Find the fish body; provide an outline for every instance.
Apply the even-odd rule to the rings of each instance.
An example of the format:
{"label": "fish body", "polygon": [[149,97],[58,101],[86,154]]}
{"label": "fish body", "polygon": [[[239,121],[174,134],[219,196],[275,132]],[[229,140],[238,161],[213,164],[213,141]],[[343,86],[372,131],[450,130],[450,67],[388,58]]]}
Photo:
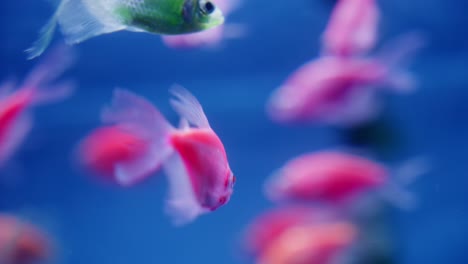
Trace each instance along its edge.
{"label": "fish body", "polygon": [[336,212],[330,211],[324,208],[303,206],[299,205],[287,205],[273,209],[261,214],[249,225],[245,232],[245,240],[246,248],[249,254],[256,259],[255,263],[262,264],[325,264],[329,262],[340,254],[345,252],[355,241],[357,236],[357,227],[349,221],[340,217]]}
{"label": "fish body", "polygon": [[321,211],[316,211],[304,206],[287,206],[285,207],[279,207],[268,211],[261,214],[250,224],[245,232],[245,248],[248,253],[255,256],[260,256],[266,251],[275,239],[279,237],[291,227],[317,221],[321,216]]}
{"label": "fish body", "polygon": [[[230,187],[230,181],[233,176],[228,166],[218,166],[222,164],[228,164],[227,157],[222,142],[212,130],[208,129],[199,129],[173,133],[170,138],[172,145],[180,156],[187,169],[197,200],[203,207],[213,211],[228,201],[230,193],[226,193],[226,195],[218,195]],[[218,157],[214,164],[211,157]]]}
{"label": "fish body", "polygon": [[147,176],[145,171],[159,168],[163,168],[166,173],[169,184],[169,196],[166,209],[176,224],[182,224],[190,222],[200,215],[217,209],[228,202],[233,190],[235,178],[230,168],[225,150],[221,140],[211,128],[200,104],[195,97],[183,88],[179,87],[170,90],[175,97],[171,101],[172,106],[181,117],[181,126],[177,128],[173,127],[153,105],[143,98],[124,90],[116,90],[111,106],[105,109],[103,113],[103,121],[108,124],[126,127],[141,127],[146,140],[149,150],[135,160],[120,163],[116,172],[116,178],[123,186],[129,186]]}
{"label": "fish body", "polygon": [[342,222],[320,223],[320,224],[292,226],[279,237],[275,239],[266,251],[262,255],[256,263],[261,264],[324,264],[333,263],[342,255],[347,254],[346,250],[350,248],[355,240],[359,229],[351,223],[343,221]]}
{"label": "fish body", "polygon": [[268,196],[274,200],[279,199],[283,200],[288,199],[304,201],[316,201],[336,203],[348,200],[356,195],[384,186],[388,181],[388,172],[385,166],[373,161],[357,156],[341,152],[329,151],[321,151],[302,155],[287,162],[270,180],[266,186]]}
{"label": "fish body", "polygon": [[62,0],[58,6],[55,13],[46,25],[42,28],[40,37],[27,52],[30,59],[41,55],[51,41],[57,24],[58,24],[68,44],[76,44],[100,35],[123,30],[171,35],[198,32],[218,26],[224,23],[223,13],[212,3],[206,0]]}

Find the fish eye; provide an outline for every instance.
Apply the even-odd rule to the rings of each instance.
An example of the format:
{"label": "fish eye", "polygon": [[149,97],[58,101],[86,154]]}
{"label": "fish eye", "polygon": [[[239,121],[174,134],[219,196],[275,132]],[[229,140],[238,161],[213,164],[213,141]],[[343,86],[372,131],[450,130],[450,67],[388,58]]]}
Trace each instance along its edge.
{"label": "fish eye", "polygon": [[208,15],[214,12],[215,10],[215,5],[212,3],[208,1],[209,2],[202,3],[201,6],[201,10],[204,14]]}

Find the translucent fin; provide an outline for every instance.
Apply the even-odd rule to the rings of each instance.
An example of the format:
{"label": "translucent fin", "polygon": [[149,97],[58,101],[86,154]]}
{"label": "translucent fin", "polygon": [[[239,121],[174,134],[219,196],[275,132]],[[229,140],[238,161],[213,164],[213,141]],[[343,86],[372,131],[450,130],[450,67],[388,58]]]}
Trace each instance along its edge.
{"label": "translucent fin", "polygon": [[50,44],[56,29],[57,21],[57,13],[55,13],[52,17],[47,23],[41,30],[39,34],[39,38],[35,41],[31,47],[25,50],[27,54],[27,59],[30,60],[35,58],[41,55],[46,49]]}
{"label": "translucent fin", "polygon": [[161,138],[174,128],[171,126],[157,108],[144,98],[124,89],[115,89],[111,105],[103,109],[101,116],[102,123],[131,124],[136,125],[144,129],[148,132],[147,136]]}
{"label": "translucent fin", "polygon": [[88,0],[63,0],[60,5],[56,13],[56,19],[65,38],[66,43],[71,44],[76,44],[91,38],[102,34],[109,33],[125,29],[125,27],[119,20],[117,16],[112,13],[114,9],[113,5],[116,1]]}
{"label": "translucent fin", "polygon": [[415,54],[425,46],[426,42],[424,35],[419,32],[412,32],[401,36],[391,41],[380,50],[378,54],[378,58],[382,63],[388,67],[388,75],[387,80],[389,87],[393,90],[403,92],[410,92],[414,90],[416,85],[416,79],[412,74],[407,71],[408,66]]}
{"label": "translucent fin", "polygon": [[327,114],[323,117],[326,122],[343,126],[353,126],[365,122],[370,121],[377,117],[380,111],[380,105],[372,88],[368,87],[354,87],[354,91],[345,102],[342,102],[336,105],[330,106],[330,109],[324,109],[323,112]]}
{"label": "translucent fin", "polygon": [[36,88],[34,87],[44,86],[53,81],[61,75],[74,63],[75,59],[75,55],[72,50],[64,45],[58,45],[49,53],[47,55],[28,75],[26,79],[21,86],[25,87]]}
{"label": "translucent fin", "polygon": [[16,85],[16,80],[12,78],[9,78],[1,84],[0,85],[0,100],[7,97],[15,87]]}
{"label": "translucent fin", "polygon": [[170,102],[173,108],[181,117],[186,119],[189,123],[197,127],[202,128],[209,128],[210,126],[206,116],[203,111],[202,107],[196,98],[186,89],[179,85],[175,85],[171,87],[170,92],[175,98],[170,100]]}
{"label": "translucent fin", "polygon": [[164,161],[169,157],[173,150],[167,145],[158,146],[158,144],[154,144],[154,145],[150,147],[148,153],[146,153],[136,160],[133,161],[120,163],[115,166],[115,176],[118,183],[123,186],[130,186],[135,184],[139,182],[152,174],[157,172],[161,166]]}
{"label": "translucent fin", "polygon": [[172,218],[174,225],[180,226],[189,223],[205,212],[207,212],[200,205],[197,200],[190,179],[190,177],[179,155],[174,153],[164,164],[164,169],[167,175],[169,186],[169,196],[166,207],[166,211]]}
{"label": "translucent fin", "polygon": [[182,117],[179,123],[179,129],[180,129],[184,130],[189,128],[189,124],[187,120],[183,118]]}
{"label": "translucent fin", "polygon": [[17,120],[13,127],[7,132],[9,134],[5,138],[3,142],[0,142],[0,166],[2,166],[14,153],[23,141],[26,136],[29,132],[32,126],[32,121],[29,115],[25,115]]}
{"label": "translucent fin", "polygon": [[61,101],[69,97],[74,93],[75,89],[75,84],[72,82],[64,82],[57,85],[52,86],[47,89],[37,90],[39,91],[35,93],[33,97],[33,103],[37,105],[37,104],[41,104]]}
{"label": "translucent fin", "polygon": [[151,142],[147,153],[145,153],[138,159],[116,165],[115,170],[116,178],[119,183],[125,186],[131,185],[139,181],[157,171],[163,163],[173,151],[167,140],[167,136],[173,128],[170,125],[158,110],[150,103],[145,99],[125,90],[119,89],[115,89],[113,99],[111,106],[103,110],[102,117],[103,122],[108,123],[116,123],[125,128],[128,129]]}
{"label": "translucent fin", "polygon": [[408,186],[421,176],[427,173],[430,169],[429,161],[424,157],[416,157],[405,162],[394,170],[392,174],[393,178],[388,181],[388,183],[380,193],[381,196],[386,200],[398,207],[406,210],[410,210],[416,207],[418,203],[417,197],[411,192],[407,188]]}
{"label": "translucent fin", "polygon": [[51,85],[50,83],[56,80],[66,70],[73,64],[75,57],[74,53],[69,48],[64,45],[58,45],[44,58],[44,60],[29,73],[26,79],[21,86],[22,89],[29,89],[33,91],[32,104],[38,104],[47,103],[61,100],[71,96],[74,91],[75,86],[73,82],[69,81]]}

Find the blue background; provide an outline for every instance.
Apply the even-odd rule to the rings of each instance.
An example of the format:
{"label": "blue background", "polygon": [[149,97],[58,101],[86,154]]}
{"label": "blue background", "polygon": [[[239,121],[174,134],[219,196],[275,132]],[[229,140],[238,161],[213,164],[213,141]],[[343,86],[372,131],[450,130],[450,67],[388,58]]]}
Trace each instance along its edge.
{"label": "blue background", "polygon": [[[241,8],[230,16],[228,21],[247,24],[249,35],[243,39],[225,41],[218,50],[177,51],[165,47],[158,36],[123,32],[97,37],[76,46],[79,56],[77,64],[66,75],[79,81],[79,89],[73,97],[62,103],[45,106],[35,111],[35,126],[28,138],[7,169],[2,171],[0,210],[20,214],[44,226],[56,237],[61,251],[59,263],[75,264],[182,263],[246,263],[236,249],[245,226],[259,213],[273,206],[262,196],[261,187],[267,176],[289,158],[308,151],[339,146],[339,135],[334,129],[318,126],[280,126],[269,121],[264,112],[264,104],[269,95],[296,67],[319,54],[319,37],[329,16],[333,1],[319,0],[293,0],[287,1],[245,0]],[[468,194],[468,124],[467,120],[468,106],[468,27],[467,4],[465,0],[380,0],[383,15],[380,33],[381,43],[402,33],[415,29],[422,30],[429,38],[429,44],[415,60],[412,69],[420,80],[419,91],[409,96],[390,96],[388,103],[393,124],[405,139],[405,146],[401,153],[401,159],[424,153],[433,160],[431,172],[415,184],[412,189],[422,201],[419,207],[409,212],[396,210],[392,216],[393,231],[398,249],[398,263],[468,263]],[[235,192],[229,204],[183,228],[174,228],[162,211],[167,184],[161,174],[131,189],[122,189],[102,183],[76,169],[70,153],[78,141],[98,124],[99,111],[110,99],[112,91],[117,86],[131,89],[153,101],[172,122],[178,118],[168,107],[168,88],[175,81],[193,92],[203,105],[213,128],[224,142],[232,168],[237,177]],[[37,37],[37,32],[53,12],[46,1],[5,0],[0,2],[0,80],[12,75],[23,77],[38,61],[27,61],[23,52]]]}

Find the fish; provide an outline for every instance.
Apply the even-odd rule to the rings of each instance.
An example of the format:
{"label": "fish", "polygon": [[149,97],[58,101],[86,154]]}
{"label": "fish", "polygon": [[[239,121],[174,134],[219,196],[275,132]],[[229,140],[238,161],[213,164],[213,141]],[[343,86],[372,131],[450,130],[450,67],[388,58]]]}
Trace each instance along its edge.
{"label": "fish", "polygon": [[224,23],[224,17],[221,10],[214,4],[207,0],[61,0],[53,16],[41,30],[39,39],[26,51],[29,60],[42,54],[52,40],[55,30],[58,24],[67,44],[73,45],[101,35],[123,30],[137,32],[144,32],[163,35],[173,35],[203,31],[220,25]]}
{"label": "fish", "polygon": [[306,63],[301,66],[287,78],[279,88],[275,89],[266,104],[266,112],[270,119],[278,123],[323,123],[343,127],[351,127],[374,120],[378,117],[381,109],[381,104],[379,100],[379,95],[387,91],[400,94],[407,94],[416,90],[417,81],[413,74],[406,70],[404,65],[408,63],[408,59],[424,45],[424,37],[418,33],[409,33],[390,41],[376,56],[354,57],[322,56]]}
{"label": "fish", "polygon": [[[222,41],[226,39],[233,39],[240,38],[246,35],[246,28],[243,24],[223,23],[222,25],[200,32],[176,35],[168,35],[162,36],[162,40],[165,45],[171,48],[180,49],[191,49],[201,47],[218,47]],[[240,4],[240,0],[212,0],[223,12],[225,19],[227,19],[230,14],[238,8]]]}
{"label": "fish", "polygon": [[177,85],[172,87],[170,91],[174,98],[170,100],[171,105],[181,118],[179,128],[172,126],[164,117],[155,106],[143,98],[123,89],[116,89],[111,105],[104,109],[102,116],[106,123],[116,125],[146,127],[145,131],[149,131],[152,151],[147,152],[151,155],[145,155],[140,159],[121,165],[117,173],[121,183],[131,183],[139,179],[141,168],[150,167],[162,167],[167,177],[169,185],[169,193],[166,205],[166,213],[170,215],[174,224],[179,225],[187,224],[203,214],[214,211],[228,202],[232,194],[236,178],[231,170],[223,143],[211,127],[200,103],[189,91]]}
{"label": "fish", "polygon": [[13,215],[2,213],[0,215],[0,263],[5,264],[24,264],[41,263],[44,261],[51,261],[53,254],[53,249],[52,240],[48,234],[38,227],[19,218]]}
{"label": "fish", "polygon": [[375,0],[339,0],[336,4],[333,10],[328,23],[322,37],[322,47],[324,55],[345,56],[357,56],[365,54],[374,48],[377,41],[378,29],[380,14],[377,4]]}
{"label": "fish", "polygon": [[30,131],[33,125],[32,110],[35,107],[44,104],[60,101],[70,97],[73,93],[75,84],[69,80],[53,83],[63,72],[71,66],[74,60],[74,56],[72,52],[63,46],[58,46],[38,65],[32,70],[22,83],[18,85],[15,81],[7,81],[2,85],[0,85],[0,166],[4,165],[14,154],[18,149]]}
{"label": "fish", "polygon": [[344,217],[339,213],[333,209],[322,207],[314,207],[297,204],[290,204],[277,206],[262,213],[253,220],[244,231],[244,239],[245,251],[253,258],[255,263],[263,264],[300,263],[325,263],[343,251],[343,253],[357,241],[358,228],[352,221]]}
{"label": "fish", "polygon": [[288,205],[286,206],[279,206],[262,213],[253,220],[248,226],[244,232],[244,250],[250,255],[258,257],[263,254],[275,239],[279,237],[291,227],[301,225],[317,222],[322,219],[330,220],[332,217],[326,218],[325,216],[332,215],[324,210],[301,205]]}
{"label": "fish", "polygon": [[343,222],[333,222],[291,227],[283,233],[280,237],[276,238],[263,254],[258,258],[257,264],[322,264],[335,263],[334,261],[340,260],[344,257],[349,255],[349,251],[358,236],[358,228],[350,222],[341,221]]}
{"label": "fish", "polygon": [[394,205],[404,209],[414,208],[416,199],[412,193],[404,188],[419,176],[427,172],[429,167],[427,159],[421,157],[410,159],[394,170],[381,163],[368,158],[338,150],[323,150],[303,154],[289,160],[280,168],[273,173],[264,185],[265,194],[271,201],[296,201],[326,204],[340,207],[351,204],[359,198],[371,193],[378,194],[380,198],[384,199]]}

